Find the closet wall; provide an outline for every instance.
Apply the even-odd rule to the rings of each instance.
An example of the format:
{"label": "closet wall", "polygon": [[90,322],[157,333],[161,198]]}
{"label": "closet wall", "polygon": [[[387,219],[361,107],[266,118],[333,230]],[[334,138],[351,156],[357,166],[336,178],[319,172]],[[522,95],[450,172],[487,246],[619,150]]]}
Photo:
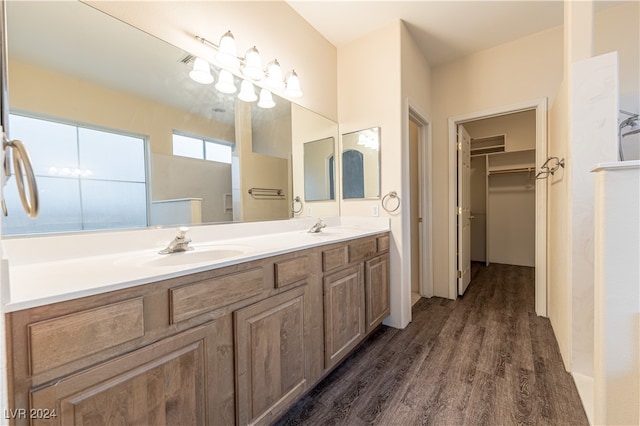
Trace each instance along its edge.
{"label": "closet wall", "polygon": [[[533,267],[535,263],[535,162],[535,111],[527,111],[476,121],[463,124],[472,138],[471,184],[471,257],[473,261],[529,266]],[[492,149],[486,149],[487,146],[497,147]],[[479,150],[479,145],[486,148]]]}

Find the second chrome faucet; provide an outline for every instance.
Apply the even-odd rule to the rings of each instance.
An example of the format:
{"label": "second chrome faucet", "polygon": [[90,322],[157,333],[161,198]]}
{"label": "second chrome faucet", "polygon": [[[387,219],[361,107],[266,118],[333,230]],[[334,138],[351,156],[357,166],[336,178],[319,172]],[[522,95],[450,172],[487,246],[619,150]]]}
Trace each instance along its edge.
{"label": "second chrome faucet", "polygon": [[310,228],[308,232],[311,233],[320,233],[322,229],[326,227],[326,226],[325,222],[324,224],[322,218],[319,218],[317,222]]}

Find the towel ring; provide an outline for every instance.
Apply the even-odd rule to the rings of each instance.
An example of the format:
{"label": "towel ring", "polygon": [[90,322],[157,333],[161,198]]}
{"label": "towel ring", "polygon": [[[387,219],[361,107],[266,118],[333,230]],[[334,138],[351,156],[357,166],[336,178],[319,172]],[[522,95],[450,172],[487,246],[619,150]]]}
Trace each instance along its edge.
{"label": "towel ring", "polygon": [[[382,198],[381,203],[383,209],[389,213],[392,213],[398,210],[400,206],[401,202],[401,201],[396,191],[391,191]],[[397,200],[397,204],[394,209],[389,209],[387,206],[388,202],[389,204],[389,199],[395,199]]]}
{"label": "towel ring", "polygon": [[[19,195],[24,209],[28,217],[33,218],[37,217],[39,212],[39,202],[38,191],[35,176],[29,155],[23,143],[19,140],[8,140],[5,138],[3,145],[3,149],[7,152],[7,148],[11,148],[13,156],[13,166]],[[3,207],[3,212],[6,216],[6,205],[3,197],[2,203]],[[7,169],[7,164],[5,164],[5,172]],[[25,176],[26,178],[26,188],[25,185]]]}
{"label": "towel ring", "polygon": [[[301,213],[303,209],[303,202],[302,202],[300,197],[298,196],[296,196],[293,201],[291,207],[292,211],[294,215]],[[300,206],[297,210],[296,208],[296,204],[298,203],[301,205]]]}

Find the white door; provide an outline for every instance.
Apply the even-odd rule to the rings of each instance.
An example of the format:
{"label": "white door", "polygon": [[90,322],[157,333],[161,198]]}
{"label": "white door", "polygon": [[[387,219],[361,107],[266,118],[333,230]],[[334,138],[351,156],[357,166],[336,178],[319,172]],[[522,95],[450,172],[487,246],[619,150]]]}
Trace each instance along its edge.
{"label": "white door", "polygon": [[458,125],[457,132],[458,181],[457,202],[457,212],[458,248],[457,252],[458,282],[458,291],[459,295],[463,295],[471,280],[470,239],[471,234],[470,217],[470,136],[466,130],[462,125]]}

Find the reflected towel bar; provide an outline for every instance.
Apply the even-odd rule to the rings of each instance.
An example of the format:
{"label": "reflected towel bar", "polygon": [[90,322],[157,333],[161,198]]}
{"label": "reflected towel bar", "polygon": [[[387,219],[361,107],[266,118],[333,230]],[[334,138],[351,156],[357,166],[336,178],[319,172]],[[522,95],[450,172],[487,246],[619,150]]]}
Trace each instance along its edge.
{"label": "reflected towel bar", "polygon": [[247,191],[253,198],[260,199],[284,199],[285,197],[284,191],[282,189],[260,188],[251,188]]}

